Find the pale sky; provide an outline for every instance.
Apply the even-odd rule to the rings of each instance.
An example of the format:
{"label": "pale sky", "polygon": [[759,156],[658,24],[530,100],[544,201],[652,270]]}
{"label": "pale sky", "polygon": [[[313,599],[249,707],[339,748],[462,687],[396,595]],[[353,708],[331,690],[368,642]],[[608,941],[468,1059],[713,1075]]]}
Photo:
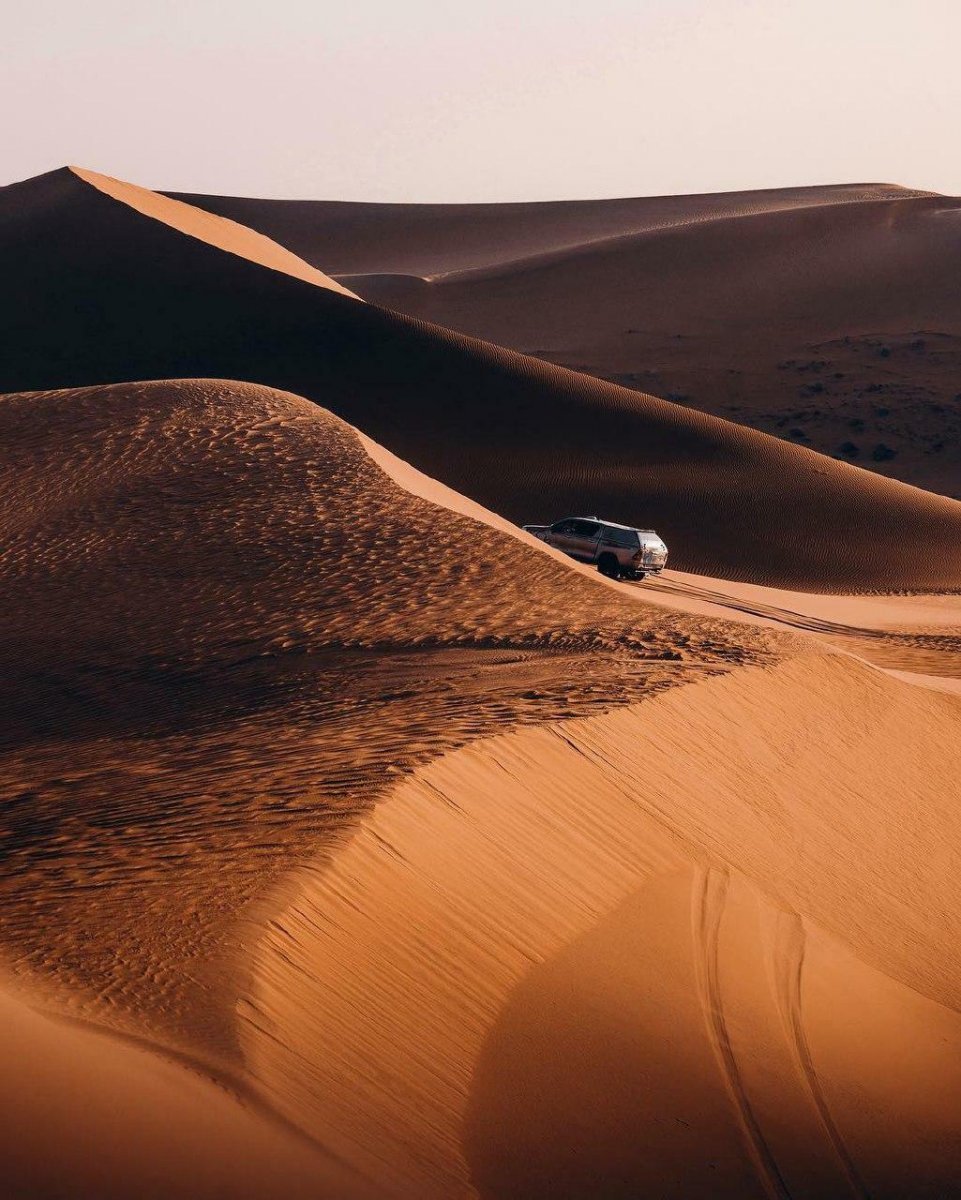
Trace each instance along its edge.
{"label": "pale sky", "polygon": [[961,192],[957,121],[961,113],[961,0],[482,0],[269,0],[6,0],[0,53],[0,182],[14,181],[71,162],[157,188],[241,195],[391,201],[497,201],[665,194],[821,183],[883,181],[953,193]]}

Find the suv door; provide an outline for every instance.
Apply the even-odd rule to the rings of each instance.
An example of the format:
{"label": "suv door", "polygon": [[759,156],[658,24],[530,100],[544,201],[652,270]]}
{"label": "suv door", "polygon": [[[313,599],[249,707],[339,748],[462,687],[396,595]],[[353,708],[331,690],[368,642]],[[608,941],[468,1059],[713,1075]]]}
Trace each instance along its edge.
{"label": "suv door", "polygon": [[597,546],[601,528],[600,523],[583,519],[576,519],[572,521],[573,529],[569,539],[569,548],[567,552],[573,556],[584,561],[595,561]]}
{"label": "suv door", "polygon": [[574,530],[575,521],[571,519],[565,519],[550,526],[544,536],[544,542],[566,553],[572,553],[570,548]]}

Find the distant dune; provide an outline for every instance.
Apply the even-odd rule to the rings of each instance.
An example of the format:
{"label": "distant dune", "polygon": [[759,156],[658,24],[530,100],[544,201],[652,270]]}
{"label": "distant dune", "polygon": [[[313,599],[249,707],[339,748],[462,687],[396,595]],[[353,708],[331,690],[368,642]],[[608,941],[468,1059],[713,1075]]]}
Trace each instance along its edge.
{"label": "distant dune", "polygon": [[[2,303],[10,347],[0,366],[0,385],[9,390],[156,378],[204,376],[242,378],[296,391],[332,410],[413,464],[513,521],[544,520],[586,511],[658,529],[668,541],[676,566],[732,577],[819,590],[948,589],[961,586],[961,506],[695,411],[576,374],[359,302],[331,286],[328,279],[243,229],[114,181],[65,169],[0,192],[0,256],[10,282]],[[852,197],[829,212],[895,214],[899,205],[939,205],[940,200],[860,200]],[[787,219],[775,213],[727,220],[733,227]],[[830,210],[824,204],[795,208],[808,221]]]}
{"label": "distant dune", "polygon": [[[186,379],[0,396],[0,678],[4,690],[2,955],[12,974],[3,996],[0,1164],[27,1195],[302,1197],[306,1200],[594,1200],[598,1196],[945,1198],[961,1180],[961,943],[957,803],[961,698],[902,682],[813,638],[682,611],[577,566],[396,458],[316,403],[254,384]],[[843,602],[881,636],[884,599]],[[920,495],[864,475],[866,499]],[[23,1002],[91,1025],[56,1023],[29,1012]],[[464,347],[402,323],[452,356]],[[369,313],[363,304],[319,289],[344,311]]]}
{"label": "distant dune", "polygon": [[397,204],[294,200],[267,200],[168,192],[171,197],[246,225],[285,245],[304,259],[334,274],[397,274],[429,277],[478,268],[497,267],[536,256],[657,230],[741,215],[930,195],[889,184],[855,184],[677,196],[525,203],[447,204]]}
{"label": "distant dune", "polygon": [[546,204],[460,205],[375,205],[189,197],[198,206],[235,217],[283,242],[369,299],[458,330],[744,423],[873,470],[951,495],[961,495],[961,303],[955,283],[961,264],[961,200],[882,183],[708,195]]}

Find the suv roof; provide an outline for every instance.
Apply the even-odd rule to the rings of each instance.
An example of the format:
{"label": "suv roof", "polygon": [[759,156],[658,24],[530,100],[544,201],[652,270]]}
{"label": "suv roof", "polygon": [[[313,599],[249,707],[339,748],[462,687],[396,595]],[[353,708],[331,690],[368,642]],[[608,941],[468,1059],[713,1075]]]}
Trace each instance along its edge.
{"label": "suv roof", "polygon": [[584,520],[596,522],[607,527],[643,533],[654,533],[654,531],[649,529],[641,529],[637,527],[628,526],[607,520],[592,515],[573,518],[568,519]]}

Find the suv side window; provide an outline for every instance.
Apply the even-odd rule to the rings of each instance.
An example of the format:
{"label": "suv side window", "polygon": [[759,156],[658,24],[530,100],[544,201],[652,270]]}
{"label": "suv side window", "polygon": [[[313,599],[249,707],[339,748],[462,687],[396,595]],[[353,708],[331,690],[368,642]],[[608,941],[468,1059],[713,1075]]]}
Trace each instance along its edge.
{"label": "suv side window", "polygon": [[575,520],[572,522],[573,528],[573,535],[585,538],[593,538],[601,527],[598,523],[584,520]]}
{"label": "suv side window", "polygon": [[570,535],[574,533],[574,526],[578,523],[570,518],[556,523],[550,527],[550,532],[565,535]]}
{"label": "suv side window", "polygon": [[603,533],[603,544],[624,548],[637,549],[640,543],[636,530],[605,527]]}

